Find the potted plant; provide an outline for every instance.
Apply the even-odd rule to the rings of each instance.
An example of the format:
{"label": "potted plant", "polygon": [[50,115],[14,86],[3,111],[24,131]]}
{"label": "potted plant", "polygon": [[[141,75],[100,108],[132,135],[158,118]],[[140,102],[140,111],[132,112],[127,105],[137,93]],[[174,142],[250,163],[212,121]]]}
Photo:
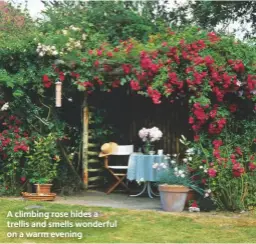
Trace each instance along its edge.
{"label": "potted plant", "polygon": [[187,168],[187,163],[186,165],[187,158],[183,158],[183,165],[178,165],[176,160],[169,160],[165,163],[158,164],[156,168],[155,164],[154,166],[159,172],[158,177],[158,181],[160,196],[161,204],[164,211],[175,212],[180,212],[184,209],[188,193],[192,189],[196,191],[202,195],[203,191],[196,183],[192,178]]}
{"label": "potted plant", "polygon": [[35,141],[29,156],[27,156],[27,160],[25,168],[30,182],[35,184],[37,194],[49,194],[52,185],[51,183],[53,179],[57,176],[57,167],[60,160],[59,156],[57,156],[58,152],[56,142],[56,137],[50,133],[45,137],[41,137]]}

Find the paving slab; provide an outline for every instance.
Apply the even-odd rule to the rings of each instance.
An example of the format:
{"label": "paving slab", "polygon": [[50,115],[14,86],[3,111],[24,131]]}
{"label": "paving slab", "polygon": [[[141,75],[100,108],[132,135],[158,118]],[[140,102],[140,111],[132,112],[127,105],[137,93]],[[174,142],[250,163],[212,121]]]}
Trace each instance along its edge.
{"label": "paving slab", "polygon": [[81,205],[92,206],[104,207],[121,208],[131,209],[154,210],[158,211],[161,210],[160,200],[159,196],[152,199],[147,196],[132,197],[125,193],[112,193],[108,195],[106,193],[98,191],[94,191],[90,190],[82,193],[83,194],[62,197],[58,196],[54,202],[54,203],[69,204]]}

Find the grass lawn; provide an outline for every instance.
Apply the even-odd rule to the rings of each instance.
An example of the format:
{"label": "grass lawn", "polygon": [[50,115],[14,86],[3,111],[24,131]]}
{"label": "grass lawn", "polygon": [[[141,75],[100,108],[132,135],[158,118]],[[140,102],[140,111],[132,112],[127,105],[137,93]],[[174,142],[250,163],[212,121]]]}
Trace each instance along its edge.
{"label": "grass lawn", "polygon": [[[82,206],[78,205],[64,205],[51,203],[37,202],[27,202],[16,200],[0,199],[0,242],[17,243],[27,243],[29,242],[38,243],[42,242],[47,243],[61,243],[108,242],[152,242],[176,242],[183,243],[194,242],[209,243],[216,242],[237,243],[239,242],[256,243],[256,213],[250,213],[240,214],[222,213],[215,214],[211,213],[170,213],[151,211],[143,211]],[[72,211],[97,213],[101,216],[89,217],[78,217],[74,218],[66,217],[52,217],[45,221],[46,224],[60,222],[65,226],[52,228],[48,227],[20,227],[26,223],[32,226],[32,222],[44,222],[45,218],[11,217],[9,210],[14,215],[15,213],[21,216],[25,212],[31,212],[43,214],[47,217],[48,212],[66,212],[67,216]],[[117,227],[93,228],[95,227],[68,227],[69,225],[81,222],[92,222],[97,223],[94,221],[103,222],[109,221],[112,222],[117,221]],[[77,238],[58,237],[26,237],[26,234],[34,232],[56,232],[50,235],[57,235],[61,232],[68,234],[76,233]],[[25,236],[19,238],[7,237],[7,232],[11,233],[15,232],[18,236],[24,234]],[[7,221],[14,223],[15,221],[19,227],[7,227]],[[40,205],[41,208],[30,209],[34,205]],[[78,239],[80,234],[83,235],[82,239]]]}

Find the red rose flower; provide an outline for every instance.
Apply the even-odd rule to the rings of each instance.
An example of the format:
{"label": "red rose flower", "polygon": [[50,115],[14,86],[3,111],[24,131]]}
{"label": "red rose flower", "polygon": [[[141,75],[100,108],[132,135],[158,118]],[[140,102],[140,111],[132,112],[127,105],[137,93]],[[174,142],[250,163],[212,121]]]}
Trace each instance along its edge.
{"label": "red rose flower", "polygon": [[201,182],[203,183],[201,184],[206,184],[207,181],[204,177]]}
{"label": "red rose flower", "polygon": [[240,177],[245,171],[245,170],[239,163],[235,163],[234,165],[233,163],[232,172],[233,176],[236,177]]}
{"label": "red rose flower", "polygon": [[253,171],[256,170],[256,164],[251,162],[250,162],[248,166],[249,170]]}
{"label": "red rose flower", "polygon": [[94,66],[97,68],[99,65],[99,61],[97,59],[94,63]]}
{"label": "red rose flower", "polygon": [[130,84],[131,89],[136,91],[140,90],[140,86],[138,82],[133,80],[132,81],[131,79]]}
{"label": "red rose flower", "polygon": [[221,152],[217,149],[214,149],[213,152],[213,156],[218,159],[221,158],[220,153]]}
{"label": "red rose flower", "polygon": [[26,181],[26,177],[21,177],[20,179],[22,183]]}
{"label": "red rose flower", "polygon": [[223,146],[223,144],[222,140],[214,140],[212,144],[213,144],[215,149],[218,149],[222,144]]}
{"label": "red rose flower", "polygon": [[109,57],[113,57],[113,53],[112,52],[108,52],[107,55]]}
{"label": "red rose flower", "polygon": [[50,80],[48,76],[47,75],[43,75],[42,79],[44,83],[45,82],[49,82]]}
{"label": "red rose flower", "polygon": [[214,178],[216,177],[217,173],[217,171],[215,169],[211,168],[209,170],[208,168],[208,173],[209,177]]}
{"label": "red rose flower", "polygon": [[236,155],[235,154],[231,154],[230,157],[231,159],[235,159],[236,157]]}
{"label": "red rose flower", "polygon": [[195,199],[191,205],[191,207],[193,207],[198,208],[198,204],[197,203]]}
{"label": "red rose flower", "polygon": [[211,32],[207,34],[208,37],[210,42],[215,43],[219,41],[221,39],[213,32]]}
{"label": "red rose flower", "polygon": [[193,117],[189,117],[189,124],[193,124],[194,122],[194,118]]}
{"label": "red rose flower", "polygon": [[241,156],[242,156],[242,152],[240,147],[236,147],[235,149],[236,153],[240,155]]}
{"label": "red rose flower", "polygon": [[154,104],[159,104],[161,103],[160,99],[161,97],[161,93],[158,91],[151,88],[153,87],[148,87],[147,91],[150,98],[151,97],[152,99]]}
{"label": "red rose flower", "polygon": [[80,74],[73,72],[71,72],[71,76],[77,79],[81,78],[80,77]]}
{"label": "red rose flower", "polygon": [[47,88],[51,87],[52,83],[48,76],[47,75],[43,75],[42,79],[44,87]]}
{"label": "red rose flower", "polygon": [[130,74],[132,69],[131,65],[129,64],[123,64],[122,67],[125,74]]}
{"label": "red rose flower", "polygon": [[231,104],[229,107],[230,112],[234,113],[234,111],[235,113],[237,109],[237,105],[235,104]]}
{"label": "red rose flower", "polygon": [[60,71],[59,76],[60,81],[64,81],[65,80],[65,76],[63,72],[61,72]]}
{"label": "red rose flower", "polygon": [[199,141],[200,140],[200,136],[199,135],[195,135],[194,137],[194,141]]}

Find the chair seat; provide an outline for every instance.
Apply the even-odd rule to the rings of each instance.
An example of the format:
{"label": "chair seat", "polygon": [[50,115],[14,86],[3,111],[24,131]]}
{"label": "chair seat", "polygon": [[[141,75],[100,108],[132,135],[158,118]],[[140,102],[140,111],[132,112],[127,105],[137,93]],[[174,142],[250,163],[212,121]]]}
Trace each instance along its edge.
{"label": "chair seat", "polygon": [[108,166],[108,168],[115,169],[128,169],[128,166]]}

